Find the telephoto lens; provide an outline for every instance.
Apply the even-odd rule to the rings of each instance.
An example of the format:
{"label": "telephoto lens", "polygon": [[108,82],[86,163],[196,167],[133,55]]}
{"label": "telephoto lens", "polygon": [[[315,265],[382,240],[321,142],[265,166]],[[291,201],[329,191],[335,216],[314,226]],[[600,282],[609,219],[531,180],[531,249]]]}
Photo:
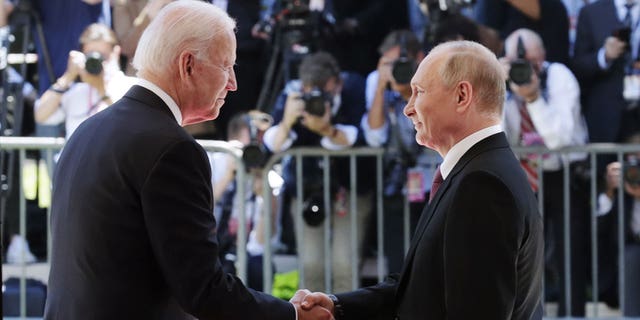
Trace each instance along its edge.
{"label": "telephoto lens", "polygon": [[530,82],[533,71],[532,67],[530,63],[526,58],[526,49],[522,37],[518,37],[517,48],[517,59],[511,62],[510,66],[509,75],[509,80],[518,85],[522,85],[527,84]]}
{"label": "telephoto lens", "polygon": [[93,75],[97,75],[101,74],[103,70],[103,66],[102,64],[104,60],[104,57],[98,52],[90,52],[86,54],[85,69],[87,72]]}

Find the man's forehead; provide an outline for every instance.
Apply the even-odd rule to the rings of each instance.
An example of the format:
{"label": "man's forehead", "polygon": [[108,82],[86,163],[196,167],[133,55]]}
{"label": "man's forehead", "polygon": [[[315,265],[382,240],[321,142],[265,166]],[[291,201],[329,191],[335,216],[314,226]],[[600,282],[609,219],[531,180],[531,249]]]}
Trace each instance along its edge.
{"label": "man's forehead", "polygon": [[434,54],[431,54],[421,61],[411,82],[413,84],[418,85],[422,85],[426,84],[427,77],[434,74],[437,66],[440,60],[440,56],[439,52]]}

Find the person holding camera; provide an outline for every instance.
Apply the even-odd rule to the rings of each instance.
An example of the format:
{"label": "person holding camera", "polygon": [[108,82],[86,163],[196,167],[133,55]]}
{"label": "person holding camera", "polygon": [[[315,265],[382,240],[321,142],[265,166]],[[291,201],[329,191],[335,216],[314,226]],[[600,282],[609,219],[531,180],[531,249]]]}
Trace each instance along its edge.
{"label": "person holding camera", "polygon": [[[625,154],[625,163],[616,161],[609,163],[606,168],[605,188],[598,196],[597,204],[599,238],[599,276],[601,288],[607,290],[606,293],[614,297],[613,303],[617,305],[618,285],[619,223],[618,218],[619,206],[623,204],[624,224],[624,291],[623,316],[632,317],[640,317],[640,278],[638,274],[640,267],[640,153]],[[624,194],[622,204],[618,200],[618,190],[620,179],[623,179]],[[640,133],[635,133],[625,141],[635,144],[640,143]]]}
{"label": "person holding camera", "polygon": [[[509,90],[505,101],[503,126],[511,145],[524,147],[540,145],[552,149],[573,146],[584,145],[587,141],[586,128],[580,110],[580,90],[577,80],[565,64],[545,62],[545,48],[538,34],[528,29],[518,29],[509,35],[505,42],[505,56],[500,59],[504,68]],[[565,298],[564,278],[568,271],[564,269],[563,257],[571,253],[571,314],[576,316],[585,314],[587,268],[588,264],[588,226],[589,216],[588,185],[585,177],[581,175],[586,153],[574,153],[562,155],[552,153],[543,155],[542,166],[544,189],[540,190],[537,164],[539,155],[526,154],[521,156],[521,163],[533,190],[544,199],[544,214],[547,250],[552,250],[552,261],[547,263],[551,269],[546,274],[551,283],[547,282],[547,290],[559,286],[560,314],[565,315],[567,304]],[[571,167],[570,193],[571,203],[570,217],[571,251],[565,253],[564,240],[563,157],[567,156]]]}
{"label": "person holding camera", "polygon": [[[383,160],[383,189],[385,256],[387,257],[389,273],[397,273],[401,271],[405,251],[403,245],[404,234],[402,214],[406,199],[408,197],[413,227],[422,210],[433,175],[433,165],[441,160],[439,156],[429,156],[416,142],[414,125],[403,113],[403,109],[411,95],[410,81],[418,64],[424,57],[421,44],[413,32],[406,30],[395,30],[386,36],[378,50],[381,55],[377,69],[367,76],[366,97],[368,111],[362,118],[361,125],[367,144],[372,147],[384,147],[386,151]],[[409,186],[418,186],[410,189]]]}
{"label": "person holding camera", "polygon": [[37,123],[51,125],[65,123],[66,135],[67,139],[84,120],[105,108],[118,99],[135,83],[135,78],[126,76],[121,70],[119,64],[120,48],[115,34],[107,25],[95,23],[88,26],[81,35],[79,40],[81,51],[73,50],[69,52],[67,68],[63,75],[45,91],[35,105],[35,119]]}
{"label": "person holding camera", "polygon": [[[299,79],[290,81],[277,101],[272,113],[275,125],[266,131],[264,137],[265,146],[272,152],[281,152],[293,147],[320,147],[330,150],[341,150],[365,143],[358,126],[365,109],[364,78],[354,73],[342,72],[333,56],[325,52],[317,52],[304,57],[299,68]],[[304,276],[304,285],[316,289],[324,288],[323,264],[317,262],[324,260],[324,222],[330,221],[333,232],[332,240],[333,266],[333,288],[351,289],[351,257],[360,252],[352,250],[350,243],[350,214],[357,214],[348,210],[350,202],[349,191],[349,157],[331,158],[329,162],[332,177],[330,186],[333,208],[323,208],[323,168],[328,167],[322,157],[304,157],[302,161],[304,197],[308,210],[297,207],[295,159],[285,158],[283,168],[284,187],[282,193],[282,212],[286,214],[289,210],[293,219],[305,218],[303,230],[295,230],[298,252],[303,256]],[[357,220],[361,231],[370,212],[371,202],[371,182],[369,178],[373,169],[365,163],[367,158],[360,156],[357,160],[358,178]],[[359,235],[361,243],[363,231]],[[319,208],[316,212],[310,208]],[[328,218],[328,212],[334,213]]]}
{"label": "person holding camera", "polygon": [[[244,200],[244,212],[248,235],[246,244],[247,258],[247,286],[258,291],[263,291],[263,258],[264,246],[272,243],[264,238],[265,228],[263,217],[263,192],[262,167],[266,161],[267,154],[262,145],[261,136],[273,122],[271,116],[258,110],[236,113],[228,123],[227,130],[228,142],[237,148],[243,150],[243,160],[249,179],[245,180],[245,195],[238,193],[236,174],[237,167],[235,159],[231,154],[224,152],[208,152],[212,173],[213,198],[217,201],[214,207],[214,216],[217,222],[217,233],[220,245],[220,251],[219,255],[226,273],[236,273],[235,267],[237,251],[237,239],[240,211],[239,203]],[[271,220],[273,229],[276,221],[275,216]],[[275,238],[275,231],[271,233]],[[276,203],[274,198],[271,203]],[[276,213],[276,209],[271,212]]]}
{"label": "person holding camera", "polygon": [[[618,0],[602,0],[585,5],[580,11],[577,23],[572,68],[581,85],[582,95],[582,103],[591,142],[619,142],[638,129],[638,109],[631,106],[624,96],[626,85],[625,78],[633,69],[633,64],[638,58],[639,33],[637,32],[640,13],[640,6],[636,1]],[[613,157],[599,155],[598,172],[600,177],[604,175],[606,164],[614,161]],[[637,89],[638,84],[632,84],[628,89]]]}

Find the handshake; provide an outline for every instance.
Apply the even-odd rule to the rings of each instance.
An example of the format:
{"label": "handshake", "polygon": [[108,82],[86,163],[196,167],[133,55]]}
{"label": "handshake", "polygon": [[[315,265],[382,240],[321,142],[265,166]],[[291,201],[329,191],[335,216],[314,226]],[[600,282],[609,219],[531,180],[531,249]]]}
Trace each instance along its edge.
{"label": "handshake", "polygon": [[327,294],[320,292],[312,292],[306,289],[302,290],[298,290],[294,296],[290,300],[296,309],[297,313],[297,320],[314,320],[318,319],[327,320],[334,320],[334,313],[335,309],[334,302]]}

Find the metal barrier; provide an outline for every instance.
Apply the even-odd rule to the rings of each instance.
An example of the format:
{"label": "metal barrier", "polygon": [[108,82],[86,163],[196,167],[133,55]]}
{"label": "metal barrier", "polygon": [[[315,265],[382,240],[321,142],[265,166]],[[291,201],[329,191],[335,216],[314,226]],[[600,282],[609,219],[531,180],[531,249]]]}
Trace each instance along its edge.
{"label": "metal barrier", "polygon": [[[54,154],[63,148],[65,140],[61,138],[35,137],[0,137],[0,155],[6,152],[17,151],[20,167],[25,163],[26,157],[26,152],[30,150],[35,150],[45,153],[43,157],[47,164],[48,170],[51,174],[55,169]],[[237,163],[237,178],[241,181],[245,180],[245,169],[242,159],[242,151],[226,142],[222,141],[197,140],[207,151],[214,152],[224,152],[233,156]],[[239,216],[238,237],[238,245],[241,249],[238,253],[238,257],[236,269],[239,277],[244,281],[246,280],[246,263],[247,257],[245,248],[247,231],[244,214]],[[13,185],[14,190],[19,193],[19,232],[20,236],[26,239],[26,228],[27,224],[26,213],[26,201],[21,183],[22,171],[21,169],[18,181],[11,181]],[[26,314],[26,290],[27,268],[24,257],[24,250],[20,265],[20,318],[25,320]],[[50,228],[48,221],[50,221],[50,211],[47,207],[47,265],[49,263],[51,248]],[[244,194],[244,184],[240,183],[238,186],[238,192]],[[240,210],[244,210],[244,202],[240,202]]]}
{"label": "metal barrier", "polygon": [[[264,167],[271,168],[286,156],[294,157],[299,163],[303,157],[310,156],[322,157],[326,162],[331,157],[349,157],[351,194],[349,208],[352,212],[357,212],[356,195],[357,191],[356,158],[362,156],[374,157],[376,162],[376,173],[377,188],[375,192],[378,224],[377,229],[377,276],[380,281],[384,276],[383,256],[382,193],[382,159],[383,149],[360,148],[338,151],[331,151],[313,148],[299,148],[274,155]],[[596,177],[596,156],[606,154],[615,155],[618,161],[623,162],[625,153],[640,152],[640,145],[618,144],[593,144],[583,147],[575,147],[552,150],[540,147],[524,148],[514,148],[516,154],[535,153],[542,155],[556,153],[564,155],[584,151],[590,155],[590,172],[592,177]],[[51,173],[54,168],[53,153],[63,147],[64,140],[60,138],[0,137],[0,152],[17,150],[20,163],[24,163],[27,150],[41,150]],[[618,206],[618,293],[622,309],[624,305],[624,268],[624,230],[625,226],[623,193],[619,191],[617,200]],[[592,283],[594,284],[592,302],[596,303],[593,311],[594,317],[600,317],[598,307],[598,261],[597,234],[598,228],[596,206],[591,206],[592,258]],[[238,161],[237,179],[242,182],[247,179],[241,157],[241,151],[222,141],[199,141],[206,150],[230,153]],[[237,265],[238,275],[241,279],[246,280],[246,229],[245,216],[241,213],[238,234],[238,258]],[[568,160],[563,156],[564,193],[565,249],[570,248],[569,218],[570,200],[569,192],[570,185]],[[271,247],[266,245],[264,255],[264,290],[270,292],[272,287],[271,274],[273,270],[270,262],[273,255]],[[266,226],[271,226],[272,207],[267,174],[268,170],[264,170],[263,188],[265,204],[264,219]],[[26,237],[26,209],[24,195],[20,186],[15,190],[20,193],[20,235]],[[324,201],[326,209],[331,207],[331,199],[328,185],[332,176],[330,170],[324,170],[323,175]],[[25,290],[26,266],[23,262],[23,269],[20,287],[21,318],[25,319]],[[355,215],[351,217],[351,247],[357,247],[358,226],[355,222]],[[359,264],[358,257],[354,257],[352,272],[354,276],[353,287],[358,287]],[[590,202],[595,203],[598,191],[595,179],[591,179],[590,190]],[[331,267],[329,259],[325,263],[326,280],[331,277]],[[298,166],[296,174],[299,182],[303,181],[302,167]],[[329,224],[325,224],[325,242],[329,240]],[[271,239],[271,228],[265,228],[265,239]],[[408,210],[404,210],[405,227],[409,225]],[[239,193],[244,194],[244,183],[237,183]],[[624,185],[622,177],[618,182],[618,189],[623,191]],[[570,257],[565,256],[564,264],[568,266],[572,263]],[[409,234],[404,234],[405,249],[408,246]],[[538,201],[543,215],[543,197],[539,197]],[[572,281],[570,272],[565,279],[566,285]],[[302,194],[302,183],[298,183],[298,194]],[[567,290],[567,300],[571,301],[571,292]],[[542,178],[542,166],[538,165],[539,175]],[[299,218],[295,229],[300,229],[301,220]],[[541,180],[540,189],[544,189],[544,180]],[[299,208],[303,197],[298,197]],[[301,276],[305,271],[300,267]],[[245,203],[240,201],[241,207]]]}

